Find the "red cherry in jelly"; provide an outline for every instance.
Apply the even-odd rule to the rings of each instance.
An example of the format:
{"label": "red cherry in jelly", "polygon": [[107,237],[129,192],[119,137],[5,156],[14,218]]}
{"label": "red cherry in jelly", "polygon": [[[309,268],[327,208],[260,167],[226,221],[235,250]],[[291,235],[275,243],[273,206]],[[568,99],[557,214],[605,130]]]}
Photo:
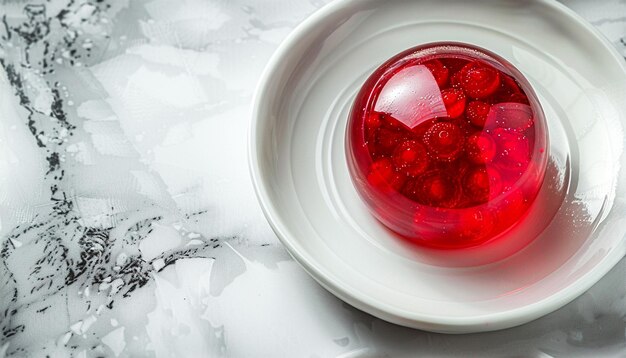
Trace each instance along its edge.
{"label": "red cherry in jelly", "polygon": [[507,99],[508,102],[515,102],[523,104],[529,105],[530,103],[527,97],[527,96],[522,93],[512,93]]}
{"label": "red cherry in jelly", "polygon": [[439,59],[445,66],[445,67],[449,69],[449,74],[458,73],[468,62],[468,60],[464,58],[447,57],[443,57]]}
{"label": "red cherry in jelly", "polygon": [[373,131],[374,131],[380,127],[383,123],[379,113],[375,112],[367,116],[366,120],[365,121],[365,126],[368,130]]}
{"label": "red cherry in jelly", "polygon": [[422,123],[421,123],[414,128],[413,128],[411,132],[417,137],[423,137],[428,130],[431,126],[432,125],[432,121],[426,121]]}
{"label": "red cherry in jelly", "polygon": [[461,80],[461,85],[466,94],[474,98],[482,98],[487,97],[495,93],[498,89],[500,85],[500,74],[498,70],[481,62],[476,61],[468,64],[461,71],[462,75]]}
{"label": "red cherry in jelly", "polygon": [[385,158],[372,163],[370,167],[370,171],[368,177],[368,181],[373,185],[377,187],[382,187],[386,185],[387,181],[393,173],[393,169],[392,164],[390,160]]}
{"label": "red cherry in jelly", "polygon": [[469,169],[466,173],[463,179],[463,191],[475,204],[487,202],[490,198],[494,197],[500,194],[503,186],[502,182],[502,178],[499,172],[494,167],[476,166]]}
{"label": "red cherry in jelly", "polygon": [[495,94],[494,103],[500,103],[511,102],[520,103],[528,105],[530,104],[528,99],[515,80],[509,76],[505,75],[501,75],[501,87],[499,91]]}
{"label": "red cherry in jelly", "polygon": [[497,150],[496,144],[493,138],[488,133],[479,132],[471,135],[467,138],[466,147],[466,154],[468,159],[472,162],[478,164],[490,163],[494,158],[496,156]]}
{"label": "red cherry in jelly", "polygon": [[418,179],[418,182],[421,187],[421,191],[419,191],[419,200],[424,204],[437,207],[451,208],[456,207],[459,200],[461,191],[460,186],[456,178],[450,173],[442,171],[435,171],[424,175]]}
{"label": "red cherry in jelly", "polygon": [[367,178],[370,184],[382,190],[386,190],[390,187],[396,190],[400,189],[404,183],[405,177],[402,175],[394,171],[391,160],[384,158],[372,163],[370,167],[370,171]]}
{"label": "red cherry in jelly", "polygon": [[414,140],[408,140],[397,146],[393,154],[393,161],[397,170],[411,177],[417,176],[425,171],[429,164],[429,159],[426,150],[422,144]]}
{"label": "red cherry in jelly", "polygon": [[441,95],[449,117],[452,118],[456,118],[463,114],[465,109],[466,99],[465,95],[461,89],[452,88],[441,91]]}
{"label": "red cherry in jelly", "polygon": [[459,72],[456,72],[450,76],[450,86],[453,88],[462,88],[463,74],[461,71],[457,71]]}
{"label": "red cherry in jelly", "polygon": [[433,75],[439,87],[442,88],[447,84],[449,76],[449,71],[440,60],[435,59],[427,61],[422,64],[427,67]]}
{"label": "red cherry in jelly", "polygon": [[451,122],[436,122],[428,129],[424,135],[424,142],[431,156],[437,160],[450,161],[456,158],[460,153],[464,143],[464,136],[458,125]]}
{"label": "red cherry in jelly", "polygon": [[500,90],[504,93],[523,93],[521,89],[515,80],[511,77],[505,74],[501,75],[501,84],[502,90]]}
{"label": "red cherry in jelly", "polygon": [[451,173],[439,170],[435,170],[424,174],[415,179],[411,179],[407,181],[402,189],[402,193],[408,197],[422,204],[437,207],[449,208],[454,207],[458,204],[460,197],[461,189],[457,179]]}
{"label": "red cherry in jelly", "polygon": [[399,191],[404,184],[406,180],[406,175],[403,174],[398,172],[394,172],[389,179],[389,184],[395,191]]}
{"label": "red cherry in jelly", "polygon": [[524,171],[528,165],[531,153],[530,152],[529,142],[525,135],[508,129],[500,128],[494,129],[494,139],[498,149],[498,153],[494,161],[501,167],[505,169],[517,171]]}
{"label": "red cherry in jelly", "polygon": [[487,103],[480,101],[472,101],[467,105],[466,116],[471,124],[478,128],[483,128],[491,107],[491,105]]}
{"label": "red cherry in jelly", "polygon": [[382,153],[388,154],[392,152],[398,144],[405,140],[408,134],[396,130],[385,128],[380,128],[377,135],[375,144],[377,149]]}

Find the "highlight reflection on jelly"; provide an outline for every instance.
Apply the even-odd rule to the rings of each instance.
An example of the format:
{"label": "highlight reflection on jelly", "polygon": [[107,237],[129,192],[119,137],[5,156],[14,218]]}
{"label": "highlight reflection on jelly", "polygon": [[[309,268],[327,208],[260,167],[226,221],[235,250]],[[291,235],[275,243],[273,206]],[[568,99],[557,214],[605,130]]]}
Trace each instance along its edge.
{"label": "highlight reflection on jelly", "polygon": [[431,44],[407,50],[387,61],[370,76],[355,99],[347,127],[347,149],[350,172],[358,192],[374,216],[390,229],[413,242],[434,248],[455,249],[481,245],[501,237],[521,220],[536,197],[544,179],[547,163],[548,134],[543,113],[535,94],[520,72],[509,63],[495,55],[475,47],[457,44]]}

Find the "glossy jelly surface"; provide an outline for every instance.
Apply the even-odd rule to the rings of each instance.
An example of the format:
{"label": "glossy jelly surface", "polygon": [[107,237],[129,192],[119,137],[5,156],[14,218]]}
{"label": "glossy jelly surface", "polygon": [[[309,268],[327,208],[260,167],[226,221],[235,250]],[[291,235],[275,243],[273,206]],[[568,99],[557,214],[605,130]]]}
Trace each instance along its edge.
{"label": "glossy jelly surface", "polygon": [[548,155],[548,134],[543,113],[535,94],[521,73],[505,60],[490,52],[468,45],[447,43],[426,45],[407,50],[386,62],[369,77],[355,99],[347,128],[347,153],[349,169],[357,190],[374,216],[390,229],[413,242],[435,248],[452,249],[476,246],[496,238],[520,221],[536,197],[544,179]]}

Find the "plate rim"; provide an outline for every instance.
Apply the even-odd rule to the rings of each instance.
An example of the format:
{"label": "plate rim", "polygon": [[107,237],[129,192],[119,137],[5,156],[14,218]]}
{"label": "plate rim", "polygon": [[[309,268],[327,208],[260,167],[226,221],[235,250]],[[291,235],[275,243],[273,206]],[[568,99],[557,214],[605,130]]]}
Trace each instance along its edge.
{"label": "plate rim", "polygon": [[[594,285],[620,261],[626,253],[626,240],[622,239],[621,245],[615,248],[613,254],[608,256],[592,270],[586,273],[565,288],[541,300],[522,306],[499,312],[465,317],[446,317],[406,311],[364,295],[357,290],[351,290],[350,285],[342,282],[325,269],[317,265],[303,249],[296,246],[290,238],[291,232],[283,222],[262,180],[257,139],[258,125],[260,121],[259,111],[266,95],[267,85],[274,73],[280,69],[283,58],[295,44],[327,16],[358,3],[360,0],[334,0],[314,12],[290,32],[277,48],[267,63],[257,83],[252,101],[247,139],[248,170],[257,199],[264,215],[273,231],[295,261],[324,288],[342,300],[359,309],[386,321],[408,327],[443,333],[462,333],[491,331],[513,327],[532,321],[556,310],[571,302]],[[611,42],[596,28],[576,12],[565,5],[555,0],[527,0],[527,4],[537,4],[549,7],[565,16],[569,17],[601,43],[626,75],[626,62]]]}

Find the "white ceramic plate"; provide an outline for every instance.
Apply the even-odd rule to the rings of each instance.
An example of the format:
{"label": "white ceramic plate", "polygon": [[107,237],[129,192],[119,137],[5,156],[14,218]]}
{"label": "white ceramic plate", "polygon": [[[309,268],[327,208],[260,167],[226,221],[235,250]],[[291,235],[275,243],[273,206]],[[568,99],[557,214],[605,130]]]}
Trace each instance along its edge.
{"label": "white ceramic plate", "polygon": [[[297,261],[328,290],[349,303],[380,318],[406,326],[440,332],[459,333],[494,330],[522,324],[563,306],[597,282],[626,252],[626,181],[622,167],[625,162],[623,129],[626,116],[626,67],[621,57],[596,30],[564,6],[552,1],[490,1],[336,0],[300,25],[284,42],[270,62],[260,82],[255,99],[250,137],[250,167],[258,197],[274,230]],[[546,183],[523,229],[515,233],[534,240],[527,248],[504,260],[498,260],[507,253],[497,250],[473,254],[436,253],[407,247],[370,216],[350,182],[345,161],[344,134],[347,115],[354,96],[366,77],[385,60],[408,47],[435,41],[458,41],[478,45],[505,57],[526,75],[539,95],[549,123],[551,142],[551,158]]]}

